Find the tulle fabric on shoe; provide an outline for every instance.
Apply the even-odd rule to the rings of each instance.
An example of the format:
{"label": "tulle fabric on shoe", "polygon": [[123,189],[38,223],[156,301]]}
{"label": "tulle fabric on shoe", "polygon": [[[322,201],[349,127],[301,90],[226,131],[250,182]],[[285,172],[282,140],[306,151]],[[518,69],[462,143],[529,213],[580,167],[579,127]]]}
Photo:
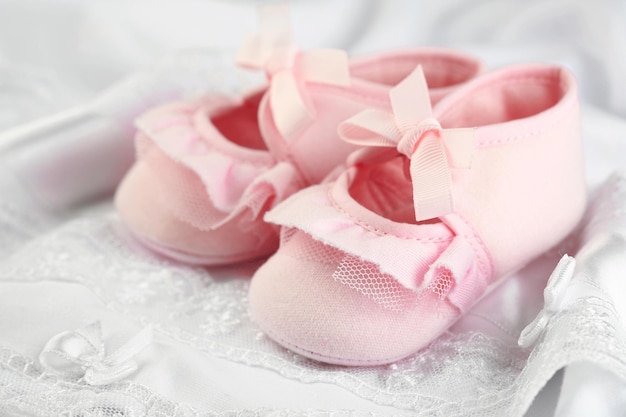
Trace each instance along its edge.
{"label": "tulle fabric on shoe", "polygon": [[136,138],[138,164],[127,177],[118,191],[116,200],[119,212],[135,233],[157,250],[162,246],[165,254],[187,262],[200,263],[224,263],[267,255],[276,249],[277,228],[262,222],[259,217],[277,201],[292,193],[300,187],[300,178],[292,165],[276,162],[266,150],[240,146],[227,140],[210,121],[211,114],[234,110],[243,105],[224,98],[210,97],[209,101],[193,103],[176,103],[150,112],[137,121],[139,131]]}
{"label": "tulle fabric on shoe", "polygon": [[[373,130],[366,130],[373,120],[356,116],[345,123],[364,123],[365,129],[351,131],[381,147],[381,151],[360,152],[350,158],[353,164],[332,183],[313,187],[295,194],[265,216],[268,221],[296,230],[290,240],[254,275],[249,297],[255,318],[278,343],[314,359],[348,365],[382,364],[410,354],[430,343],[501,280],[565,238],[581,219],[586,201],[576,84],[570,72],[556,66],[516,66],[483,75],[445,98],[432,111],[434,119],[415,120],[394,149],[386,150],[407,126],[383,128],[400,120],[396,112],[404,110],[393,98],[416,98],[403,89],[417,85],[413,74],[390,94],[395,118],[374,110],[367,113],[379,116]],[[470,164],[457,166],[447,147],[444,159],[427,159],[449,164],[452,210],[432,218],[419,221],[415,189],[425,184],[414,181],[414,166],[422,141],[409,148],[403,147],[404,139],[435,138],[443,142],[448,128],[471,128]],[[333,266],[321,260],[294,262],[288,253],[301,251],[290,246],[316,247],[313,242],[342,252]],[[380,287],[392,288],[391,281],[415,294],[416,301],[402,308],[376,293]],[[436,169],[432,175],[441,175],[447,171]],[[296,320],[314,329],[296,326]],[[405,331],[393,331],[399,322]],[[288,292],[298,300],[290,303]],[[427,88],[419,89],[427,98]],[[410,163],[408,171],[402,159]],[[445,204],[436,207],[449,210]]]}

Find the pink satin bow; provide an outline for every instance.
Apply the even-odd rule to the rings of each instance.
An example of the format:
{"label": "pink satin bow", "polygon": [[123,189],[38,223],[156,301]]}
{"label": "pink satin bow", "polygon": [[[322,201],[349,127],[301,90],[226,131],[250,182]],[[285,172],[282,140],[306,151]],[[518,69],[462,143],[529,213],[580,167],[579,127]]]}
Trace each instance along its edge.
{"label": "pink satin bow", "polygon": [[340,50],[321,48],[305,52],[298,51],[293,42],[292,33],[289,23],[289,12],[286,4],[265,4],[259,8],[259,32],[248,38],[240,49],[237,62],[244,67],[265,70],[271,80],[269,95],[269,101],[276,127],[283,137],[288,141],[313,120],[315,113],[312,104],[302,92],[302,85],[306,82],[321,83],[339,86],[350,86],[350,78],[347,53]]}
{"label": "pink satin bow", "polygon": [[420,221],[434,218],[453,212],[452,185],[451,168],[469,168],[474,147],[474,129],[469,128],[455,129],[442,129],[438,121],[433,118],[428,89],[422,67],[418,66],[412,73],[390,91],[390,96],[393,114],[380,110],[371,109],[365,110],[342,123],[339,127],[339,135],[348,142],[362,146],[393,147],[410,159],[410,174],[413,186],[413,195],[416,219]]}

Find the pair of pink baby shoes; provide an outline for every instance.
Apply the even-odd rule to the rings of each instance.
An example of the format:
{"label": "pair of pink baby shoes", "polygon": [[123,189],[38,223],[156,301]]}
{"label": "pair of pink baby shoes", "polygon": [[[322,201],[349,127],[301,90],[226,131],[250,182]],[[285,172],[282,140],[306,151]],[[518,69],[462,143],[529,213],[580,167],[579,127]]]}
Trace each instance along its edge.
{"label": "pair of pink baby shoes", "polygon": [[137,121],[137,161],[118,189],[115,202],[122,219],[140,240],[156,251],[183,262],[208,265],[232,263],[272,255],[256,273],[250,287],[250,306],[254,319],[272,339],[297,353],[325,362],[349,365],[374,365],[392,362],[421,349],[443,332],[503,278],[563,239],[578,223],[586,204],[577,91],[574,77],[562,67],[546,65],[515,66],[483,74],[480,62],[464,54],[442,49],[416,49],[381,54],[349,61],[343,51],[324,49],[301,52],[293,48],[288,30],[266,18],[264,30],[245,44],[239,61],[267,71],[269,85],[238,98],[212,95],[190,102],[175,103],[148,112]]}

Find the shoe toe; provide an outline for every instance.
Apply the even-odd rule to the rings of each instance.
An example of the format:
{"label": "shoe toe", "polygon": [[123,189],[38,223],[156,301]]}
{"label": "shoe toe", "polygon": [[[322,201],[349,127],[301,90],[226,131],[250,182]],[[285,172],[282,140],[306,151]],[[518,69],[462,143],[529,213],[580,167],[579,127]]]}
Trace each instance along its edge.
{"label": "shoe toe", "polygon": [[[134,166],[120,185],[115,196],[115,202],[119,215],[132,232],[144,243],[155,251],[167,256],[186,263],[206,265],[216,265],[253,259],[269,255],[277,248],[277,234],[274,227],[261,221],[246,224],[245,231],[241,224],[241,216],[235,218],[214,230],[202,230],[169,210],[164,198],[175,200],[185,197],[176,194],[181,191],[175,187],[169,187],[165,191],[149,165],[140,160]],[[210,211],[213,207],[207,206],[203,210]]]}
{"label": "shoe toe", "polygon": [[338,263],[320,259],[316,260],[300,258],[288,255],[281,249],[258,270],[252,280],[250,291],[250,306],[253,317],[260,327],[275,341],[291,350],[313,359],[328,363],[365,366],[389,363],[407,356],[425,346],[448,327],[458,315],[457,310],[446,301],[429,291],[419,295],[401,286],[396,282],[386,282],[390,277],[367,277],[363,282],[378,280],[378,288],[384,288],[391,294],[400,295],[401,301],[393,304],[385,303],[375,297],[365,295],[364,291],[337,279]]}

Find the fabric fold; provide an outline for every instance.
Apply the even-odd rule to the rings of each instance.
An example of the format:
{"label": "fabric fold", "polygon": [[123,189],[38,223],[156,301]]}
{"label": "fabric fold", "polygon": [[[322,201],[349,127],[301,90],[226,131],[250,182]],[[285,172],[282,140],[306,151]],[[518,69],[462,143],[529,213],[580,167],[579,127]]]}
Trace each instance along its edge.
{"label": "fabric fold", "polygon": [[[318,241],[378,266],[381,273],[390,275],[404,287],[417,292],[424,290],[429,282],[424,280],[432,265],[437,263],[439,254],[453,242],[453,236],[444,224],[427,225],[432,229],[437,231],[437,235],[422,236],[417,233],[418,225],[406,225],[406,230],[416,230],[416,235],[392,235],[366,226],[332,200],[332,184],[323,184],[318,186],[314,186],[298,193],[297,198],[290,198],[266,214],[265,220],[282,226],[295,228],[308,234]],[[459,277],[469,270],[469,265],[451,267],[452,272]],[[470,248],[470,253],[463,260],[474,255]],[[424,233],[421,225],[418,232]],[[469,245],[456,244],[465,248]]]}
{"label": "fabric fold", "polygon": [[[249,209],[251,222],[257,218],[262,208],[272,207],[300,188],[301,179],[296,168],[288,162],[277,163],[268,151],[243,148],[228,142],[206,119],[202,125],[196,122],[198,117],[208,119],[210,110],[199,104],[195,106],[169,108],[171,112],[164,115],[162,111],[147,114],[136,122],[141,133],[137,137],[138,159],[146,162],[158,178],[164,191],[169,189],[169,194],[162,195],[162,201],[176,217],[203,231],[214,230]],[[170,194],[175,189],[176,195]]]}

